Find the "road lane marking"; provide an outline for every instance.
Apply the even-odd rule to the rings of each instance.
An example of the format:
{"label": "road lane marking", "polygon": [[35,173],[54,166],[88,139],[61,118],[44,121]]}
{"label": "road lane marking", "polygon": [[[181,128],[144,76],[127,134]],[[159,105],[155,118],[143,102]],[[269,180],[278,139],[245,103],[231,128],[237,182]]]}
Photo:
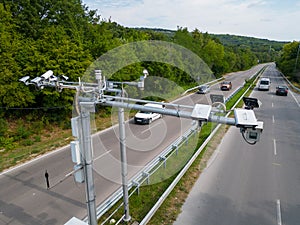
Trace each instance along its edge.
{"label": "road lane marking", "polygon": [[112,150],[110,150],[106,152],[99,156],[94,159],[94,161],[95,161],[100,158],[110,153]]}
{"label": "road lane marking", "polygon": [[300,105],[298,101],[292,92],[290,92],[296,103],[297,103],[298,107],[300,107]]}
{"label": "road lane marking", "polygon": [[276,139],[273,139],[274,153],[274,155],[277,155],[276,143]]}
{"label": "road lane marking", "polygon": [[275,123],[274,114],[272,117],[272,123],[274,124]]}
{"label": "road lane marking", "polygon": [[272,101],[272,109],[274,107],[274,103]]}
{"label": "road lane marking", "polygon": [[277,163],[272,163],[272,165],[279,166],[281,166],[281,164]]}
{"label": "road lane marking", "polygon": [[281,208],[280,201],[278,198],[276,203],[277,207],[277,223],[278,225],[282,225],[281,212]]}
{"label": "road lane marking", "polygon": [[146,133],[144,132],[150,131],[150,129],[154,127],[159,125],[160,124],[162,123],[155,123],[155,124],[141,132],[141,134]]}
{"label": "road lane marking", "polygon": [[217,156],[222,152],[219,150],[215,150],[212,156],[209,160],[205,169],[205,170],[209,168],[217,158]]}
{"label": "road lane marking", "polygon": [[46,153],[43,155],[37,156],[37,157],[22,164],[16,165],[17,166],[10,168],[12,169],[8,169],[0,173],[0,176],[14,171],[15,170],[19,169],[26,166],[39,160],[47,157],[54,154],[59,153],[59,152],[64,150],[68,148],[69,146],[70,145],[65,145],[67,146],[64,146],[50,152]]}

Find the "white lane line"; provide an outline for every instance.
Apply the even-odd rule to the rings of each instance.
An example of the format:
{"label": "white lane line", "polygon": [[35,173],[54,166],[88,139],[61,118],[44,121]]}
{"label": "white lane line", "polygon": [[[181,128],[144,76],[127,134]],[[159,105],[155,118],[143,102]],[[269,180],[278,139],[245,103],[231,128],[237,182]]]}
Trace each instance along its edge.
{"label": "white lane line", "polygon": [[272,101],[272,109],[274,107],[274,103]]}
{"label": "white lane line", "polygon": [[94,161],[95,161],[100,158],[110,153],[112,150],[110,150],[106,152],[99,156],[94,159]]}
{"label": "white lane line", "polygon": [[278,225],[282,225],[281,210],[280,200],[278,198],[276,203],[277,207],[277,223]]}
{"label": "white lane line", "polygon": [[218,154],[222,153],[221,152],[220,150],[215,150],[211,158],[210,158],[204,171],[206,171],[213,163],[217,158]]}
{"label": "white lane line", "polygon": [[294,99],[298,106],[299,108],[300,106],[300,105],[298,101],[292,92],[290,92],[290,93]]}
{"label": "white lane line", "polygon": [[14,167],[10,169],[8,169],[0,173],[0,176],[18,169],[26,166],[34,162],[47,157],[53,154],[59,153],[59,152],[64,150],[70,146],[68,145],[66,146],[64,146],[53,151],[47,153],[43,155],[38,156],[35,158],[22,164],[18,165],[17,165]]}
{"label": "white lane line", "polygon": [[275,123],[275,119],[273,114],[272,119],[272,123],[274,124]]}
{"label": "white lane line", "polygon": [[154,127],[159,125],[161,123],[156,123],[150,127],[147,129],[146,129],[140,133],[142,134],[148,131],[150,131],[150,129],[154,128]]}
{"label": "white lane line", "polygon": [[274,155],[277,155],[276,143],[276,139],[273,139],[274,151]]}

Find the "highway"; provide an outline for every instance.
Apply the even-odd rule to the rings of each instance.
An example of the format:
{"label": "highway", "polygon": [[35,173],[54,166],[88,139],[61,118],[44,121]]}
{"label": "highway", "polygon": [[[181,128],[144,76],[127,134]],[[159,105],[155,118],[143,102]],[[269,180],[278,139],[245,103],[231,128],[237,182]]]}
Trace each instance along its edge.
{"label": "highway", "polygon": [[[74,216],[82,219],[86,216],[86,206],[85,189],[84,184],[79,184],[74,181],[72,176],[68,176],[73,169],[70,150],[68,146],[62,148],[0,174],[0,225],[4,224],[25,225],[34,225],[45,224],[58,225],[63,224]],[[154,122],[149,126],[147,125],[143,126],[134,124],[129,120],[126,124],[126,128],[128,168],[129,178],[140,170],[166,147],[170,144],[186,130],[191,124],[190,120],[165,116],[161,119]],[[120,165],[120,154],[118,136],[118,125],[111,128],[100,132],[93,136],[94,162],[94,173],[96,197],[97,204],[101,203],[112,193],[120,187],[121,178]],[[233,88],[230,92],[220,92],[218,85],[211,86],[212,93],[223,93],[226,97],[232,91],[244,82],[244,80],[253,75],[262,68],[262,64],[247,71],[229,74],[226,79],[232,80]],[[175,103],[182,104],[208,103],[210,98],[206,95],[193,94],[179,99]],[[47,190],[44,174],[46,169],[48,171],[51,189]]]}
{"label": "highway", "polygon": [[276,85],[286,84],[275,67],[269,67],[262,76],[271,78],[271,91],[260,91],[256,89],[252,92],[252,96],[259,99],[262,103],[261,108],[255,110],[256,117],[264,121],[264,130],[260,142],[255,145],[248,145],[242,138],[238,129],[231,127],[224,137],[221,143],[210,160],[207,167],[200,176],[189,195],[174,225],[189,224],[196,225],[256,225],[260,224],[267,225],[281,225],[285,224],[294,225],[300,224],[300,172],[300,144],[299,140],[300,128],[300,96],[290,91],[289,96],[275,96]]}

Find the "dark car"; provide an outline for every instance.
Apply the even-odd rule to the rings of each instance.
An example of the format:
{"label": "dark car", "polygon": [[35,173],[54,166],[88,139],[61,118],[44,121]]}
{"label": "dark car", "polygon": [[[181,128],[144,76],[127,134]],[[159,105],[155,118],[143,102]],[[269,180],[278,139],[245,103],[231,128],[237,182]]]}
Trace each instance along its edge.
{"label": "dark car", "polygon": [[198,89],[198,93],[201,94],[205,94],[209,92],[210,90],[210,89],[209,85],[201,85]]}
{"label": "dark car", "polygon": [[278,95],[287,96],[288,94],[288,87],[286,86],[277,86],[276,89],[276,95]]}
{"label": "dark car", "polygon": [[223,81],[222,83],[221,81],[220,88],[222,90],[230,90],[232,88],[232,84],[231,81]]}

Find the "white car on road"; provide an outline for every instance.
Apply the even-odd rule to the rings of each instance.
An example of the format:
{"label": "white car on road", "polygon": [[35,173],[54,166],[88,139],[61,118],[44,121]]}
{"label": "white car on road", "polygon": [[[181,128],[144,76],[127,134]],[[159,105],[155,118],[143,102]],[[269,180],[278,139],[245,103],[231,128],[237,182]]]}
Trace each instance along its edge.
{"label": "white car on road", "polygon": [[271,83],[269,78],[266,78],[264,77],[260,79],[258,86],[258,90],[264,90],[268,91],[270,87],[270,83]]}
{"label": "white car on road", "polygon": [[[161,118],[162,116],[162,114],[152,112],[140,111],[137,114],[136,112],[134,119],[135,123],[142,124],[149,124],[155,120]],[[150,103],[148,103],[143,106],[159,108],[163,109],[165,107],[162,105]]]}

